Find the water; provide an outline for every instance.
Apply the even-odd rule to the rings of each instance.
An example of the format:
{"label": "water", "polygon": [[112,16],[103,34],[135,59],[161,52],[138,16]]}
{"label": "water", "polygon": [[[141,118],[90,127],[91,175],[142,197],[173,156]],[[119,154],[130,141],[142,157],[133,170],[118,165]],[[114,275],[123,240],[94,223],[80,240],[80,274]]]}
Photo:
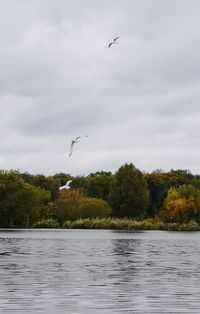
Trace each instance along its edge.
{"label": "water", "polygon": [[54,314],[71,313],[75,314],[102,313],[108,314],[113,313],[160,313],[200,313],[200,233],[196,232],[192,233],[164,232],[155,231],[133,232],[70,230],[21,230],[5,231],[1,230],[0,235],[0,313],[11,314],[15,313]]}

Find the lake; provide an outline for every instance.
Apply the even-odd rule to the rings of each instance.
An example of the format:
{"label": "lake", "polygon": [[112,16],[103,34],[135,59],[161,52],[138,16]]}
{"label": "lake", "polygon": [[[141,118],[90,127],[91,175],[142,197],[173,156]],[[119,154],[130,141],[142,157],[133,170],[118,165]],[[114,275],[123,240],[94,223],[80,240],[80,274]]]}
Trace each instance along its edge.
{"label": "lake", "polygon": [[160,313],[200,313],[200,232],[170,232],[158,231],[130,232],[95,230],[0,230],[0,313],[11,314],[15,313],[54,314],[71,313],[75,314],[118,313]]}

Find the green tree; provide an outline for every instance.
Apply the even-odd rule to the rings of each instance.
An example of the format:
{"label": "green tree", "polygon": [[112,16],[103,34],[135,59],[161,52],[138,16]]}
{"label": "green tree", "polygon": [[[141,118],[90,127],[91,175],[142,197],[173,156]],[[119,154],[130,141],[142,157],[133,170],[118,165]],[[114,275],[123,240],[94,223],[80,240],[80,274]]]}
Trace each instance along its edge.
{"label": "green tree", "polygon": [[46,206],[50,200],[51,196],[50,192],[34,186],[29,185],[31,184],[24,183],[23,187],[21,191],[21,203],[19,209],[18,217],[19,221],[14,224],[25,226],[27,227],[40,219],[42,208]]}
{"label": "green tree", "polygon": [[62,173],[56,173],[52,178],[59,181],[59,184],[60,186],[65,184],[68,180],[72,179],[71,175],[70,174],[66,174],[61,172]]}
{"label": "green tree", "polygon": [[75,177],[71,177],[72,182],[70,183],[70,187],[74,190],[76,190],[83,194],[85,194],[86,188],[86,180],[84,176],[77,176]]}
{"label": "green tree", "polygon": [[39,218],[41,208],[45,203],[49,201],[50,197],[50,193],[39,188],[34,187],[27,183],[25,183],[18,172],[11,171],[9,172],[5,171],[1,171],[0,174],[0,227],[24,227],[29,226],[29,224],[35,221]]}
{"label": "green tree", "polygon": [[113,176],[111,172],[102,172],[91,173],[90,175],[85,178],[85,184],[84,191],[86,195],[92,197],[102,199],[107,201],[109,196],[111,181],[112,183]]}
{"label": "green tree", "polygon": [[111,185],[109,199],[109,204],[111,205],[112,211],[113,216],[121,217],[142,218],[146,215],[146,211],[148,206],[149,198],[149,192],[146,181],[143,174],[131,164],[126,164],[121,167],[118,170],[115,174]]}
{"label": "green tree", "polygon": [[191,180],[193,179],[193,175],[191,173],[188,169],[176,169],[178,170],[171,169],[170,173],[175,175],[177,179],[177,183],[176,186],[177,186],[184,184],[188,184],[186,185],[190,184]]}
{"label": "green tree", "polygon": [[26,172],[21,174],[22,179],[27,183],[28,183],[36,187],[38,187],[45,190],[50,192],[51,194],[51,200],[53,201],[58,197],[59,193],[59,186],[62,185],[61,182],[62,180],[58,178],[55,177],[57,176],[51,177],[52,176],[47,177],[43,175],[37,174],[39,175],[33,175]]}
{"label": "green tree", "polygon": [[164,179],[162,173],[158,172],[153,172],[149,174],[145,174],[145,177],[148,184],[149,192],[149,205],[147,211],[147,216],[150,217],[155,217],[158,213],[163,205],[164,199],[166,198],[168,189],[168,184]]}

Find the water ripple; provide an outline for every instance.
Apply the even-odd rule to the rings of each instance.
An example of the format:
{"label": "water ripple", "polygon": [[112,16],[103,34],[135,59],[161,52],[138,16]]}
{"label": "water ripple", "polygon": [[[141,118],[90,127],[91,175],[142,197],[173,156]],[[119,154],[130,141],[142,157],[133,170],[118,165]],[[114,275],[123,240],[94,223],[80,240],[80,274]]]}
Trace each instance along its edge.
{"label": "water ripple", "polygon": [[6,313],[10,314],[17,313],[51,314],[74,313],[78,314],[93,313],[140,313],[144,314],[167,313],[199,313],[200,303],[200,260],[199,256],[200,246],[200,233],[152,232],[116,232],[108,231],[56,230],[49,231],[35,230],[5,231],[0,231],[0,313]]}

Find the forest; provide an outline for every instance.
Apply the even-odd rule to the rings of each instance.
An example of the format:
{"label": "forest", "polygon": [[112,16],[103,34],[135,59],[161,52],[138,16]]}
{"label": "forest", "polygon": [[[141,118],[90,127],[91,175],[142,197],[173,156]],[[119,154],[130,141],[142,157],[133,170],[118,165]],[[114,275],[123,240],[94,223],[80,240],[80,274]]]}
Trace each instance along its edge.
{"label": "forest", "polygon": [[[168,172],[160,170],[156,170],[150,173],[143,172],[138,169],[132,164],[124,164],[114,173],[104,171],[92,173],[86,176],[71,176],[70,174],[60,173],[50,176],[39,174],[35,175],[12,170],[8,171],[0,170],[0,228],[28,228],[32,227],[49,228],[85,228],[138,229],[166,229],[165,226],[172,229],[177,227],[190,225],[194,230],[199,230],[200,218],[200,175],[193,174],[188,170],[172,170]],[[59,187],[65,185],[67,180],[72,180],[69,189],[59,190]]]}

